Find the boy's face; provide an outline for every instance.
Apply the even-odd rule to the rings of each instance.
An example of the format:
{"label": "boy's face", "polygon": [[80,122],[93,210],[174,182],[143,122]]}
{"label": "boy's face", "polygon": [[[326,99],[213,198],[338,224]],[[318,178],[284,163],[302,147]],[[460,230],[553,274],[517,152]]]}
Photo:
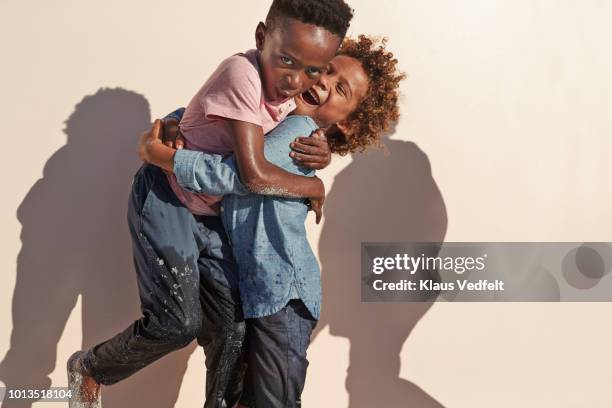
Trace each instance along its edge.
{"label": "boy's face", "polygon": [[296,98],[296,114],[310,116],[322,129],[336,124],[342,132],[347,119],[367,94],[369,87],[369,79],[359,60],[348,56],[338,55],[330,62],[328,71],[324,74],[316,84]]}
{"label": "boy's face", "polygon": [[306,24],[294,19],[279,17],[271,30],[261,22],[256,29],[256,39],[257,47],[260,52],[260,62],[263,78],[264,90],[268,99],[275,101],[281,101],[299,95],[319,80],[321,74],[325,72],[327,65],[334,56],[341,43],[341,38],[323,28],[310,24]]}

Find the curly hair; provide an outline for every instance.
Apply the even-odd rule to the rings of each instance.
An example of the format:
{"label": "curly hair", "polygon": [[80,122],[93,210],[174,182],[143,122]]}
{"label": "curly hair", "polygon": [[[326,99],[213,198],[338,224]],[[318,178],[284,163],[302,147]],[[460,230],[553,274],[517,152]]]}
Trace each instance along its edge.
{"label": "curly hair", "polygon": [[274,0],[270,8],[266,18],[266,25],[272,29],[276,21],[280,16],[296,19],[304,23],[319,26],[340,37],[344,38],[353,16],[353,10],[342,0]]}
{"label": "curly hair", "polygon": [[339,131],[327,136],[331,151],[343,156],[350,152],[362,152],[369,146],[382,147],[381,136],[391,128],[399,120],[399,110],[398,103],[400,82],[407,76],[398,70],[397,65],[398,61],[393,54],[385,49],[387,38],[380,40],[360,34],[358,39],[345,38],[337,54],[348,56],[360,61],[369,79],[369,86],[367,94],[355,110],[348,118],[348,131],[346,136]]}

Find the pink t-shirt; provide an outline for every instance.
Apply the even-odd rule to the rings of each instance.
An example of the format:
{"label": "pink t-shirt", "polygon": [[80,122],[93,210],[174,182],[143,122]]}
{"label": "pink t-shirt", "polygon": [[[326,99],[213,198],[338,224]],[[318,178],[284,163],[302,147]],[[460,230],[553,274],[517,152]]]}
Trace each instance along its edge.
{"label": "pink t-shirt", "polygon": [[[257,49],[232,56],[223,61],[190,102],[185,111],[179,126],[185,140],[186,149],[226,155],[233,152],[232,136],[227,119],[238,120],[255,124],[262,127],[264,134],[276,127],[295,107],[293,97],[278,104],[267,101],[264,95]],[[218,204],[222,197],[202,194],[196,194],[183,189],[176,181],[176,177],[172,173],[169,177],[170,184],[174,192],[181,201],[192,213],[200,215],[218,215]]]}

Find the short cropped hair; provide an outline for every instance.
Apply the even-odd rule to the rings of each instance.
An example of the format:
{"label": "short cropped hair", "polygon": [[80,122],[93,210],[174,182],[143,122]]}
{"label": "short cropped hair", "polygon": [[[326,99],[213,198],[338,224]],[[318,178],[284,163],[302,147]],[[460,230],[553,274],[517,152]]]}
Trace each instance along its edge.
{"label": "short cropped hair", "polygon": [[321,27],[341,38],[345,36],[353,16],[353,10],[342,0],[274,0],[266,17],[266,25],[272,30],[280,17],[287,17],[295,19],[307,24],[310,24]]}

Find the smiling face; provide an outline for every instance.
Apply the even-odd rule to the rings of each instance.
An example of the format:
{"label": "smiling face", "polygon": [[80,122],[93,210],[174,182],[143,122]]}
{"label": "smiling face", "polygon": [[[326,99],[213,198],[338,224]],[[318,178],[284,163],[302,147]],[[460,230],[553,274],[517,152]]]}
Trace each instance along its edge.
{"label": "smiling face", "polygon": [[334,58],[330,63],[327,71],[316,84],[295,98],[296,106],[295,114],[310,116],[321,128],[327,128],[335,124],[341,131],[346,120],[367,94],[369,86],[369,79],[360,62],[356,58],[340,55]]}
{"label": "smiling face", "polygon": [[323,28],[288,17],[280,17],[271,30],[262,23],[258,25],[256,32],[256,39],[257,47],[260,52],[260,63],[263,75],[264,90],[267,98],[272,101],[280,101],[299,95],[318,81],[330,60],[334,57],[342,39]]}

